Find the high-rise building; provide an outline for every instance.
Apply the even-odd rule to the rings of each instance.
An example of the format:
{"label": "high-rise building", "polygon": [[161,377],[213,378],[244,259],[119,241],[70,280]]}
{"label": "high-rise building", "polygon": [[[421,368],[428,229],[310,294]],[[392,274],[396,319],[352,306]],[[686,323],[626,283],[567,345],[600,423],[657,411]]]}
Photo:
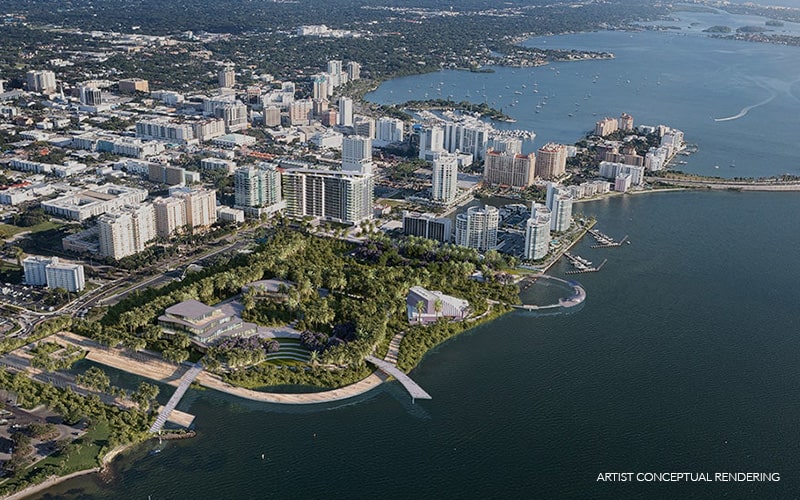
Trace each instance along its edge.
{"label": "high-rise building", "polygon": [[431,126],[420,129],[419,136],[419,158],[424,159],[431,159],[437,153],[445,152],[444,145],[444,132],[442,128],[438,126]]}
{"label": "high-rise building", "polygon": [[566,170],[567,149],[565,145],[552,143],[547,143],[538,150],[536,157],[536,177],[547,180],[552,180],[556,179],[564,174]]}
{"label": "high-rise building", "polygon": [[609,135],[618,130],[619,126],[618,120],[614,118],[607,117],[595,123],[594,135],[602,137]]}
{"label": "high-rise building", "polygon": [[403,131],[404,127],[403,121],[397,118],[383,117],[377,121],[376,128],[376,140],[385,143],[402,142],[404,137]]}
{"label": "high-rise building", "polygon": [[218,82],[220,88],[230,88],[234,87],[235,83],[235,72],[232,66],[227,66],[218,72]]}
{"label": "high-rise building", "polygon": [[46,286],[51,289],[62,288],[70,292],[80,292],[85,286],[84,269],[82,265],[62,261],[57,257],[30,256],[22,260],[26,284],[36,286]]}
{"label": "high-rise building", "polygon": [[456,154],[446,153],[440,153],[434,157],[432,169],[432,199],[439,202],[448,203],[452,202],[455,198],[457,194],[458,158]]}
{"label": "high-rise building", "polygon": [[344,126],[353,126],[353,102],[351,98],[343,96],[339,98],[338,102],[339,114],[339,125]]}
{"label": "high-rise building", "polygon": [[526,224],[526,231],[524,253],[524,257],[529,260],[539,260],[545,257],[549,251],[550,235],[551,215],[550,210],[540,204],[533,203],[531,209],[531,216]]}
{"label": "high-rise building", "polygon": [[444,124],[443,133],[444,147],[449,153],[457,152],[472,154],[475,159],[482,159],[486,151],[490,136],[495,130],[488,124],[484,122],[475,120],[477,121],[455,122],[449,122]]}
{"label": "high-rise building", "polygon": [[46,285],[47,281],[46,274],[46,266],[50,264],[53,259],[52,257],[36,256],[28,256],[22,261],[24,273],[24,280],[27,285],[38,286]]}
{"label": "high-rise building", "polygon": [[61,288],[71,292],[79,292],[83,290],[85,286],[85,282],[84,269],[83,265],[72,263],[62,262],[54,256],[53,261],[50,265],[46,266],[47,286],[52,289]]}
{"label": "high-rise building", "polygon": [[215,107],[214,112],[214,116],[223,120],[225,125],[226,132],[231,133],[246,129],[249,124],[247,106],[239,101],[227,103]]}
{"label": "high-rise building", "polygon": [[279,107],[275,106],[268,106],[263,109],[264,122],[265,126],[270,127],[277,127],[281,125],[281,111]]}
{"label": "high-rise building", "polygon": [[344,73],[342,63],[340,60],[329,60],[327,66],[327,72],[329,76],[330,86],[331,92],[333,88],[346,84],[348,80],[348,75],[345,71]]}
{"label": "high-rise building", "polygon": [[632,116],[627,113],[623,112],[620,117],[618,121],[618,125],[620,130],[627,131],[633,131],[634,125],[634,120]]}
{"label": "high-rise building", "polygon": [[515,137],[494,137],[488,141],[488,147],[499,153],[518,154],[522,154],[522,139]]}
{"label": "high-rise building", "polygon": [[329,91],[328,89],[329,85],[328,76],[325,74],[319,74],[314,76],[313,80],[312,91],[312,98],[318,100],[327,99],[329,95]]}
{"label": "high-rise building", "polygon": [[27,71],[26,80],[27,78],[27,91],[51,94],[55,92],[57,87],[56,82],[55,73],[49,70],[35,71]]}
{"label": "high-rise building", "polygon": [[376,138],[375,137],[375,121],[373,118],[366,116],[356,116],[354,119],[354,123],[353,128],[354,134],[372,139]]}
{"label": "high-rise building", "polygon": [[488,184],[510,186],[516,188],[525,188],[533,184],[535,178],[536,160],[534,153],[527,155],[508,153],[501,153],[490,148],[486,154],[484,168],[484,179]]}
{"label": "high-rise building", "polygon": [[98,218],[99,242],[100,254],[117,260],[144,250],[147,243],[156,238],[155,210],[152,204],[143,204],[134,207],[128,206],[117,212],[107,213]]}
{"label": "high-rise building", "polygon": [[129,79],[124,79],[119,81],[118,86],[120,93],[131,93],[140,92],[149,93],[149,84],[148,80],[137,78],[133,78]]}
{"label": "high-rise building", "polygon": [[572,215],[573,199],[571,193],[568,189],[561,188],[557,188],[553,194],[551,199],[550,218],[550,230],[554,232],[562,232],[567,230],[571,226]]}
{"label": "high-rise building", "polygon": [[313,101],[309,99],[293,101],[289,106],[289,121],[292,126],[305,125],[309,124],[313,117]]}
{"label": "high-rise building", "polygon": [[492,206],[487,205],[483,207],[470,207],[466,212],[457,215],[455,225],[455,244],[469,248],[473,248],[481,252],[485,252],[495,249],[497,244],[497,234],[499,222],[499,212],[497,208]]}
{"label": "high-rise building", "polygon": [[360,79],[360,75],[361,65],[357,62],[353,61],[349,61],[347,64],[346,69],[348,81],[351,81]]}
{"label": "high-rise building", "polygon": [[79,86],[79,99],[81,104],[88,106],[97,106],[102,104],[102,94],[100,89],[90,86]]}
{"label": "high-rise building", "polygon": [[283,191],[286,202],[287,216],[298,218],[309,216],[330,219],[355,224],[363,220],[371,218],[373,213],[374,185],[373,176],[348,172],[305,169],[290,169],[283,174]]}
{"label": "high-rise building", "polygon": [[161,118],[162,119],[155,119],[143,120],[136,123],[136,137],[146,139],[152,139],[184,144],[196,141],[195,140],[193,124],[186,122],[179,122]]}
{"label": "high-rise building", "polygon": [[186,223],[190,228],[207,227],[215,223],[217,219],[216,210],[216,190],[201,188],[192,189],[182,188],[183,189],[173,191],[171,196],[185,200]]}
{"label": "high-rise building", "polygon": [[372,142],[370,138],[358,136],[349,136],[342,139],[342,170],[345,171],[366,174],[372,173],[373,166],[372,161]]}
{"label": "high-rise building", "polygon": [[153,201],[156,223],[156,232],[159,237],[168,237],[183,228],[187,224],[185,208],[185,200],[171,197],[163,198],[159,197]]}
{"label": "high-rise building", "polygon": [[263,162],[255,166],[246,166],[236,169],[234,176],[235,190],[235,203],[237,207],[267,207],[278,203],[282,200],[281,187],[281,175],[275,164]]}
{"label": "high-rise building", "polygon": [[446,217],[438,218],[431,214],[406,211],[403,211],[403,234],[408,235],[417,236],[435,240],[442,242],[450,242],[452,235],[452,224],[450,219]]}

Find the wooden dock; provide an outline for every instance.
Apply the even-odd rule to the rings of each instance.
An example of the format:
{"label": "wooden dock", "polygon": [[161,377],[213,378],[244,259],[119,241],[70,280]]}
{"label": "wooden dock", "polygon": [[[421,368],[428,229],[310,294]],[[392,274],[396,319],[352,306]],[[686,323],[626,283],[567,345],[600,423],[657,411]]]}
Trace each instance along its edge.
{"label": "wooden dock", "polygon": [[609,236],[597,230],[591,229],[588,232],[594,237],[597,242],[598,243],[590,248],[603,248],[618,247],[622,245],[627,241],[628,235],[618,242]]}

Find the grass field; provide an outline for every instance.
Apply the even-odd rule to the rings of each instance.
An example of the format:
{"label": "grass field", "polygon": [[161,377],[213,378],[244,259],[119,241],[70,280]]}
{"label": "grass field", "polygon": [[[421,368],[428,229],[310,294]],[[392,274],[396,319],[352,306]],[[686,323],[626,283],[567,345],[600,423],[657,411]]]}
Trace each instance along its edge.
{"label": "grass field", "polygon": [[39,232],[57,228],[61,226],[61,224],[55,222],[48,221],[29,227],[20,227],[3,223],[0,223],[0,234],[4,237],[10,237],[23,232]]}

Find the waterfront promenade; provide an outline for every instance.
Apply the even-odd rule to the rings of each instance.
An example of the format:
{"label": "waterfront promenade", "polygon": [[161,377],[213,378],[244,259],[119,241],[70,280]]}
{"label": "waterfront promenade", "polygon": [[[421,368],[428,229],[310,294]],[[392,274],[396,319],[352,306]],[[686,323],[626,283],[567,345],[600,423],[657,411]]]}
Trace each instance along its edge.
{"label": "waterfront promenade", "polygon": [[646,180],[651,183],[660,183],[679,187],[718,190],[764,191],[785,192],[789,192],[800,191],[800,182],[787,182],[763,180],[735,181],[727,179],[677,179],[657,177],[648,177]]}
{"label": "waterfront promenade", "polygon": [[[378,369],[365,378],[353,384],[335,389],[311,393],[286,394],[265,392],[234,386],[225,382],[218,376],[205,371],[199,372],[195,381],[205,387],[246,399],[268,403],[285,404],[314,404],[334,402],[362,395],[376,388],[390,378]],[[174,386],[179,386],[183,375],[182,367],[165,361],[156,354],[143,351],[134,353],[121,349],[107,348],[85,338],[66,332],[57,334],[61,339],[79,346],[88,351],[87,359],[127,372]],[[402,334],[398,334],[392,339],[385,361],[390,363],[396,360],[399,344]]]}

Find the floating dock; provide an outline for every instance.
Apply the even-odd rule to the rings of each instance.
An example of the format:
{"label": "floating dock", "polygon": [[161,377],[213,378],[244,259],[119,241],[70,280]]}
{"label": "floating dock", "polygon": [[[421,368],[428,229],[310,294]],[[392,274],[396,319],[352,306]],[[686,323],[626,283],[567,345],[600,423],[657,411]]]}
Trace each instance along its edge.
{"label": "floating dock", "polygon": [[618,242],[609,236],[599,231],[593,229],[589,229],[588,232],[594,237],[597,242],[598,243],[590,248],[600,248],[619,247],[627,241],[628,235]]}

